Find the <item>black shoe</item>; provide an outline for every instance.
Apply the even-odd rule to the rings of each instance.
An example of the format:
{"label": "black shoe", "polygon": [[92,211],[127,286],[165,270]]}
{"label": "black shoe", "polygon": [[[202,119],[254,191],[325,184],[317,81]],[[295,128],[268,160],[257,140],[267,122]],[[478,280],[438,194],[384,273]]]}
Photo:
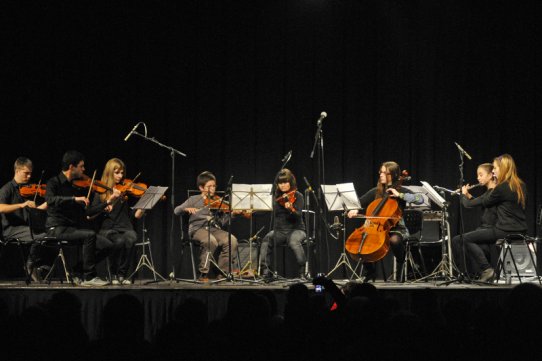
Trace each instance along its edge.
{"label": "black shoe", "polygon": [[486,282],[490,283],[493,282],[495,275],[494,269],[493,268],[489,268],[485,270],[480,274],[480,278],[479,281],[482,282]]}

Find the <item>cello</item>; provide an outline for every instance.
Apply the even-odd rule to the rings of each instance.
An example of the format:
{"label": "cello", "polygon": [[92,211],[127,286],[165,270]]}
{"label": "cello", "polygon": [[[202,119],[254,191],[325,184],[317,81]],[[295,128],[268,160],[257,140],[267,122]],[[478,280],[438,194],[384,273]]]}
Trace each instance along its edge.
{"label": "cello", "polygon": [[[354,260],[361,260],[364,262],[375,262],[385,257],[388,252],[390,247],[389,240],[389,232],[400,220],[402,216],[402,211],[397,200],[393,198],[386,191],[381,198],[377,198],[368,205],[365,217],[366,219],[363,225],[353,231],[346,241],[345,246],[346,250]],[[396,189],[400,188],[403,181],[410,178],[407,172],[403,171],[401,176],[391,187]]]}

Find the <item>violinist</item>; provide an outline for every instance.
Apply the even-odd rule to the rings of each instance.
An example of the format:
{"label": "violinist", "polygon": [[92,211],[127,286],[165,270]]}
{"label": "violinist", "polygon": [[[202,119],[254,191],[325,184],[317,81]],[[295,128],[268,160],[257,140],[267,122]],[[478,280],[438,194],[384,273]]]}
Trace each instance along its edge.
{"label": "violinist", "polygon": [[[235,236],[231,235],[231,251],[232,259],[229,261],[229,250],[228,232],[221,229],[228,222],[229,212],[221,212],[221,209],[216,210],[218,217],[214,217],[213,212],[214,204],[218,207],[225,204],[215,195],[216,187],[216,178],[210,171],[205,171],[197,176],[197,182],[198,188],[201,193],[190,197],[183,203],[175,208],[174,212],[177,216],[183,213],[189,213],[189,233],[190,237],[198,242],[202,250],[200,257],[199,272],[199,280],[202,282],[208,282],[209,278],[208,274],[210,270],[209,260],[207,254],[213,254],[218,247],[220,247],[220,254],[218,260],[218,266],[223,274],[227,274],[229,270],[229,262],[234,265],[237,252],[237,240]],[[219,274],[218,279],[224,275]]]}
{"label": "violinist", "polygon": [[39,240],[44,234],[40,233],[36,234],[31,231],[29,221],[29,209],[36,209],[44,212],[47,207],[47,203],[43,202],[39,207],[33,199],[24,199],[21,194],[20,187],[27,185],[31,178],[33,167],[32,161],[26,157],[18,157],[14,164],[14,178],[3,186],[0,190],[0,212],[2,220],[2,231],[5,239],[12,238],[16,238],[25,243],[32,243],[26,263],[26,269],[28,273],[34,281],[40,281],[41,275],[41,267],[47,268],[52,262],[52,257],[48,257],[46,250],[38,244],[35,240]]}
{"label": "violinist", "polygon": [[[405,187],[395,187],[399,180],[401,175],[400,165],[393,161],[388,161],[381,164],[379,171],[379,177],[377,186],[371,189],[360,198],[360,203],[362,208],[367,208],[368,205],[376,199],[382,198],[387,193],[391,197],[396,199],[401,210],[404,210],[406,203],[423,204],[423,198],[421,194],[414,193]],[[397,224],[389,232],[389,237],[390,247],[397,261],[397,268],[396,281],[403,282],[405,275],[402,274],[403,266],[405,259],[405,248],[402,240],[410,235],[402,217]],[[374,263],[365,262],[364,265],[364,282],[371,280],[375,281],[376,275]],[[347,215],[350,218],[355,216],[360,212],[357,210],[350,210]]]}
{"label": "violinist", "polygon": [[105,257],[114,244],[104,237],[97,235],[95,231],[89,229],[87,222],[87,216],[103,211],[104,207],[111,204],[114,200],[120,196],[120,192],[114,192],[109,197],[104,205],[100,205],[95,209],[89,209],[90,201],[87,196],[88,190],[75,187],[71,182],[84,176],[85,166],[84,155],[77,151],[71,150],[62,155],[61,172],[47,181],[46,199],[48,206],[47,211],[48,215],[46,223],[47,235],[71,242],[83,244],[83,279],[81,286],[104,286],[109,283],[98,277],[96,269],[96,263]]}
{"label": "violinist", "polygon": [[137,240],[137,234],[134,229],[133,220],[141,218],[145,211],[140,209],[133,211],[131,210],[129,201],[123,197],[117,198],[111,205],[107,203],[114,191],[112,190],[118,186],[124,184],[126,167],[123,161],[117,158],[112,158],[106,164],[103,171],[101,179],[101,183],[110,189],[101,194],[95,194],[92,202],[93,206],[97,207],[105,205],[104,211],[95,220],[98,226],[99,234],[107,238],[115,245],[114,250],[110,256],[110,266],[113,279],[112,284],[117,285],[130,284],[130,280],[126,279],[127,273],[132,259],[134,255],[134,246]]}
{"label": "violinist", "polygon": [[304,200],[303,196],[297,189],[296,179],[293,173],[288,169],[284,168],[279,172],[276,183],[275,197],[273,206],[274,212],[274,228],[263,238],[260,250],[260,255],[262,274],[264,278],[268,279],[273,276],[269,269],[272,263],[272,258],[274,243],[279,244],[286,242],[295,255],[298,267],[298,277],[301,279],[306,279],[305,269],[306,257],[302,244],[306,237],[305,225],[303,219],[302,211],[304,206]]}
{"label": "violinist", "polygon": [[[517,168],[514,160],[508,153],[495,158],[493,162],[493,173],[496,178],[496,187],[485,197],[478,197],[464,201],[470,206],[482,206],[486,208],[495,207],[497,218],[495,225],[482,229],[478,229],[474,236],[464,239],[465,243],[466,251],[470,258],[481,271],[479,280],[483,282],[489,282],[493,281],[495,273],[479,244],[482,243],[492,244],[512,233],[517,233],[524,234],[527,230],[525,208],[527,191],[525,183],[519,177],[517,173]],[[468,198],[464,191],[462,197]]]}
{"label": "violinist", "polygon": [[[493,235],[489,234],[489,237],[484,236],[486,229],[494,227],[497,221],[496,207],[484,207],[482,203],[477,205],[482,208],[481,224],[476,230],[452,237],[452,253],[460,271],[467,271],[467,265],[463,264],[464,256],[463,250],[475,246],[467,245],[467,243],[475,242],[480,245],[494,242]],[[487,190],[478,198],[487,198],[496,186],[496,179],[493,173],[493,165],[490,163],[483,163],[478,166],[477,171],[477,179],[480,186],[486,187]],[[476,208],[472,201],[474,198],[469,192],[474,186],[467,184],[460,189],[462,194],[461,199],[461,205],[466,208]],[[467,252],[471,254],[474,252]]]}

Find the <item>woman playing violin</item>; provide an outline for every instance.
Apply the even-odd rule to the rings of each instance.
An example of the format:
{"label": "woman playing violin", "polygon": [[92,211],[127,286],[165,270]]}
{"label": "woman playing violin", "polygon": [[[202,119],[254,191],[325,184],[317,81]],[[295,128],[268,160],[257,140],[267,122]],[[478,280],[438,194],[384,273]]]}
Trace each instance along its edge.
{"label": "woman playing violin", "polygon": [[[217,264],[222,274],[218,276],[226,275],[229,270],[228,262],[234,265],[237,252],[237,240],[235,236],[231,235],[231,251],[232,259],[229,260],[230,249],[229,248],[228,233],[220,228],[227,224],[230,212],[223,212],[225,203],[220,199],[216,199],[216,178],[210,171],[205,171],[197,176],[197,183],[200,194],[191,196],[183,203],[175,208],[174,212],[177,216],[185,213],[189,213],[189,233],[190,237],[198,242],[202,250],[200,255],[199,274],[200,272],[199,280],[203,282],[207,282],[210,265],[208,254],[214,254],[215,250],[220,246],[220,253]],[[217,217],[214,216],[216,211]]]}
{"label": "woman playing violin", "polygon": [[109,201],[112,195],[119,191],[119,185],[123,185],[126,169],[124,162],[120,159],[116,158],[112,158],[106,164],[103,171],[100,184],[106,187],[103,193],[93,197],[92,206],[105,205],[104,211],[96,220],[99,229],[98,233],[111,241],[116,246],[110,257],[111,264],[110,265],[113,279],[112,283],[116,285],[129,284],[130,280],[126,279],[130,265],[134,255],[134,246],[137,240],[137,234],[134,229],[133,220],[142,218],[144,211],[140,209],[132,211],[130,207],[132,202],[127,201],[122,197],[116,198],[113,202]]}
{"label": "woman playing violin", "polygon": [[[414,193],[405,187],[395,186],[398,182],[401,176],[400,166],[395,161],[389,161],[383,163],[379,169],[379,177],[377,185],[366,193],[360,198],[360,203],[362,208],[367,208],[368,205],[376,199],[382,198],[387,193],[391,197],[397,200],[400,209],[404,210],[406,203],[423,204],[423,197],[419,194]],[[395,278],[400,281],[405,277],[402,274],[403,264],[405,260],[405,250],[403,240],[409,233],[402,217],[394,227],[390,229],[389,234],[390,247],[397,261],[397,267],[398,273]],[[371,279],[374,281],[376,277],[374,263],[364,263],[365,282]],[[356,216],[360,212],[357,210],[352,210],[347,213],[349,218]]]}
{"label": "woman playing violin", "polygon": [[306,278],[305,271],[306,258],[302,243],[306,238],[305,226],[302,215],[302,210],[304,206],[304,199],[302,194],[297,191],[296,179],[293,173],[288,169],[284,168],[280,172],[277,178],[274,203],[274,229],[267,234],[263,239],[260,250],[262,275],[266,278],[270,278],[272,275],[269,269],[272,263],[272,258],[274,242],[278,244],[286,242],[294,254],[298,265],[298,276],[302,279]]}

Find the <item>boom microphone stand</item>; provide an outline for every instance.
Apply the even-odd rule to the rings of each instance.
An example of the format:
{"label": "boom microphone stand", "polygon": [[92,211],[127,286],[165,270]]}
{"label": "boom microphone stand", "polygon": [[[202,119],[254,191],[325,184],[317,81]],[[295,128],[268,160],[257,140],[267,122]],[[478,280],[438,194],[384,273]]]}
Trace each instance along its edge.
{"label": "boom microphone stand", "polygon": [[[317,167],[318,183],[321,185],[325,184],[325,170],[324,147],[324,139],[322,126],[323,124],[323,120],[327,117],[327,113],[324,110],[317,121],[317,127],[314,139],[314,142],[310,156],[313,160],[315,151],[318,145],[317,163]],[[329,229],[327,222],[327,212],[325,208],[319,208],[320,214],[320,219],[324,220],[324,225]],[[327,248],[326,253],[328,255],[326,269],[329,268],[330,259],[329,258],[329,253],[328,233],[325,233],[325,237],[326,241],[325,243]],[[319,187],[317,198],[321,201],[323,197],[321,189]],[[321,240],[322,238],[322,231],[321,227],[318,227],[318,239]]]}
{"label": "boom microphone stand", "polygon": [[[171,194],[170,198],[171,210],[175,209],[175,155],[177,154],[187,158],[186,154],[170,146],[165,145],[160,142],[153,137],[147,137],[147,125],[143,122],[138,122],[134,127],[123,140],[127,142],[131,135],[134,134],[163,148],[169,149],[171,160]],[[174,240],[173,235],[174,231],[175,217],[174,212],[170,212],[171,214],[171,223],[169,241],[169,250],[168,254],[173,256]],[[136,131],[139,125],[143,125],[144,129],[144,135]],[[171,265],[173,262],[171,259],[170,261]]]}

